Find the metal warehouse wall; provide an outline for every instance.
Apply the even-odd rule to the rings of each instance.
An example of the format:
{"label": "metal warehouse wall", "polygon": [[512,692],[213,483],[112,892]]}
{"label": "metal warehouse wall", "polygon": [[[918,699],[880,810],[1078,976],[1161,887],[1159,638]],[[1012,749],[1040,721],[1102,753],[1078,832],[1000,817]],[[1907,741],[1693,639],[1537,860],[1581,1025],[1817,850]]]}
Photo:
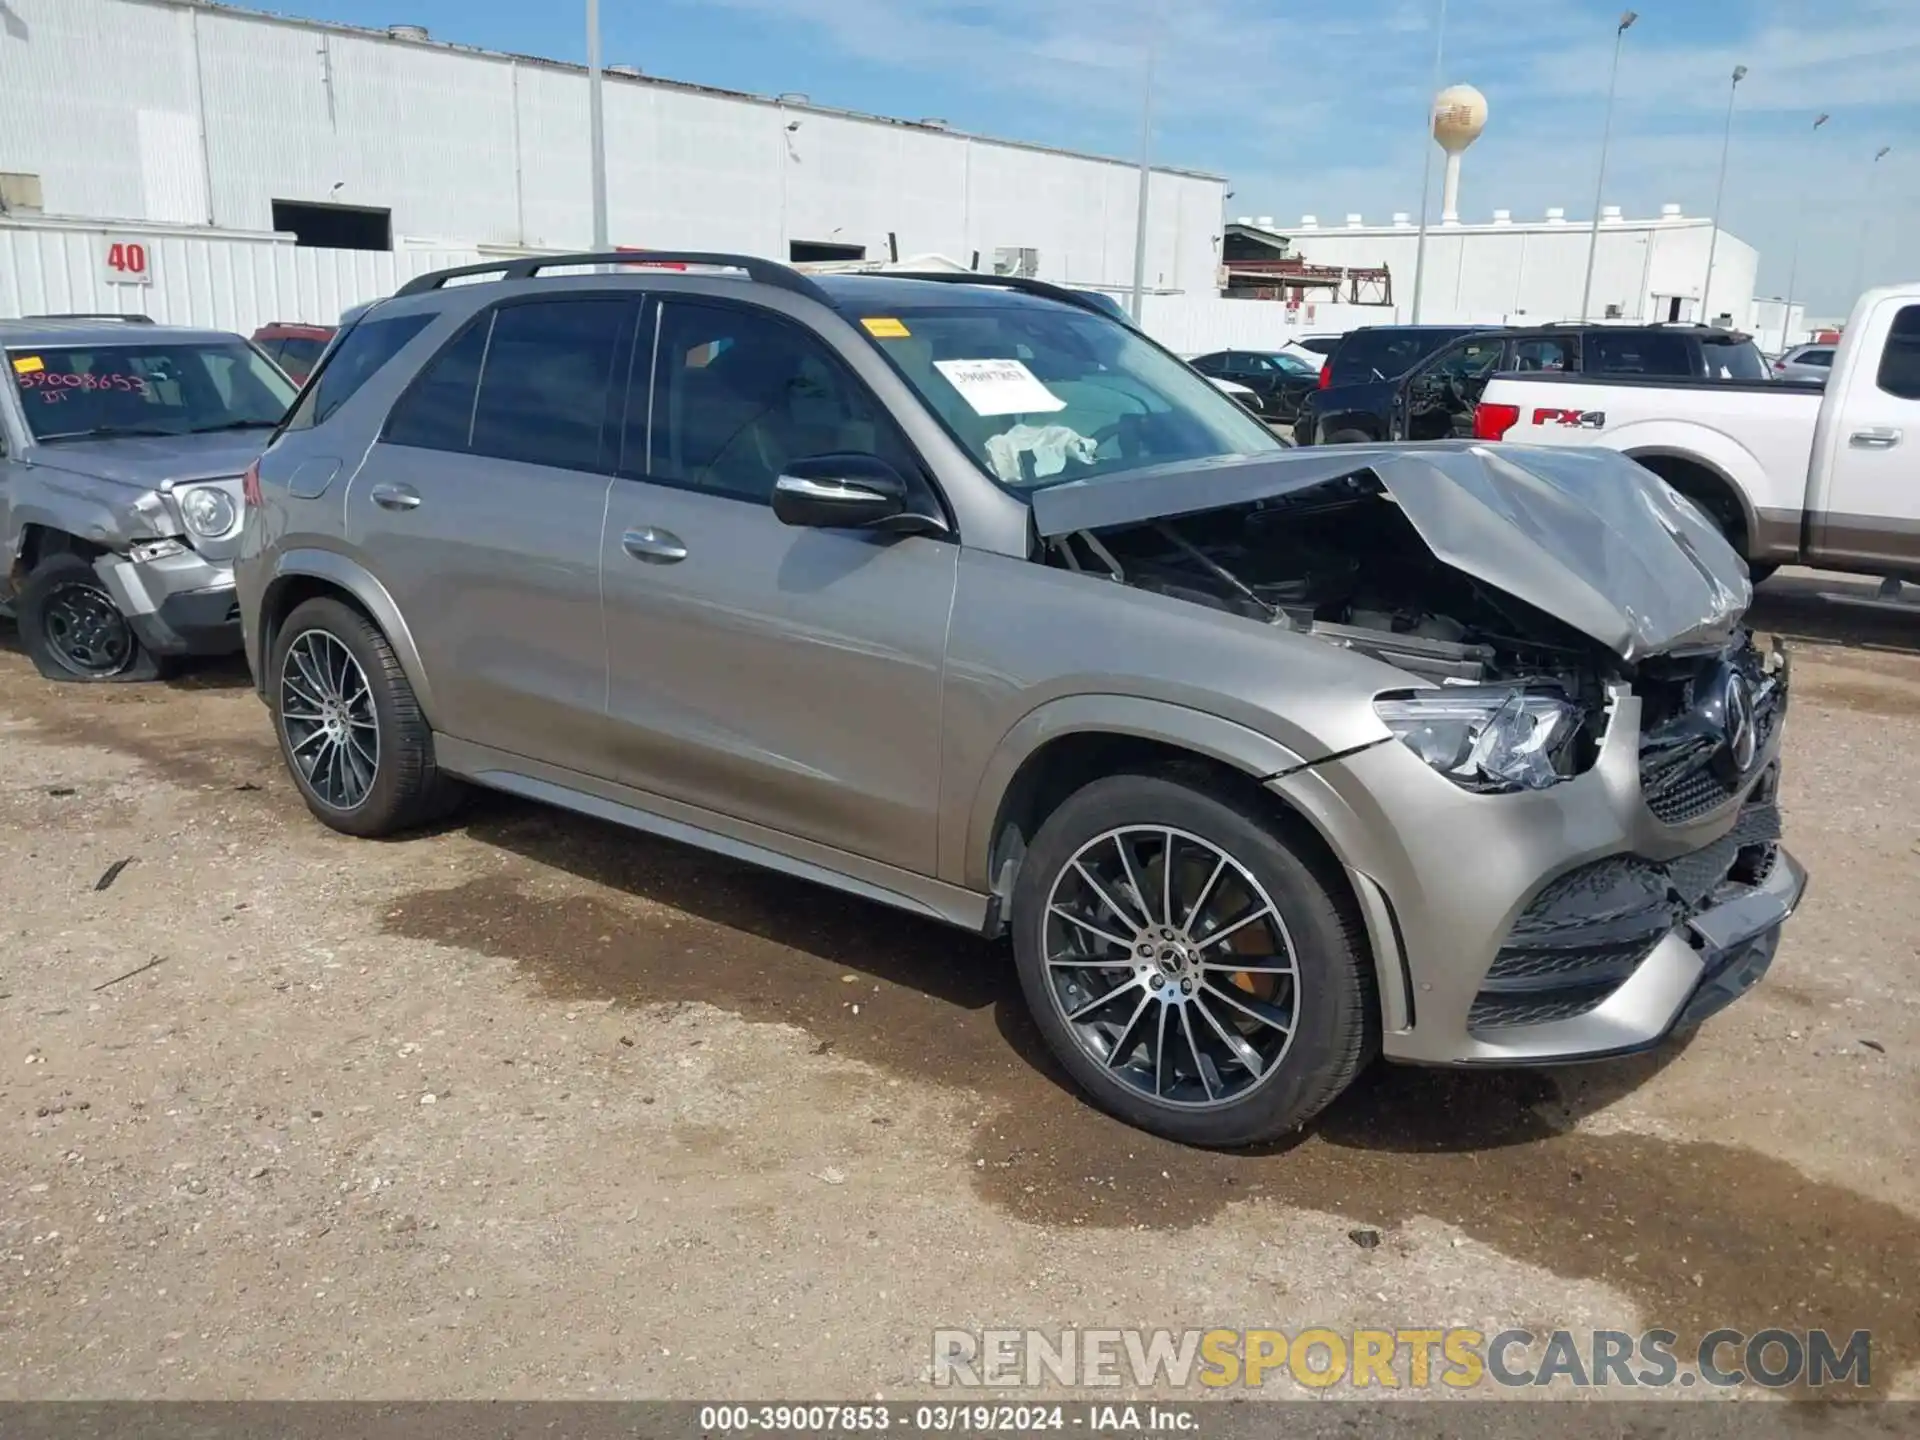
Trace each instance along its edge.
{"label": "metal warehouse wall", "polygon": [[[1524,319],[1542,321],[1578,318],[1589,245],[1589,226],[1570,222],[1557,224],[1502,224],[1438,227],[1429,229],[1421,320],[1436,323],[1482,323]],[[1598,316],[1614,303],[1625,320],[1665,320],[1664,297],[1680,296],[1691,302],[1685,318],[1700,318],[1694,308],[1705,274],[1710,225],[1705,219],[1669,218],[1656,221],[1603,222],[1596,253],[1592,313]],[[1388,265],[1393,275],[1394,295],[1402,320],[1410,315],[1418,231],[1410,228],[1287,229],[1294,251],[1318,265]],[[1736,326],[1750,326],[1758,255],[1752,246],[1722,231],[1715,255],[1710,315],[1730,313]]]}
{"label": "metal warehouse wall", "polygon": [[[248,333],[269,320],[333,323],[352,305],[389,294],[412,275],[480,260],[475,251],[410,250],[388,253],[294,247],[285,237],[221,235],[169,227],[122,225],[109,229],[65,222],[0,217],[0,318],[49,313],[144,313],[161,322],[200,325]],[[107,263],[113,246],[141,246],[140,283]]]}
{"label": "metal warehouse wall", "polygon": [[[148,220],[267,231],[273,198],[391,208],[395,235],[527,249],[583,248],[591,239],[585,74],[544,61],[499,56],[167,0],[7,0],[0,35],[0,169],[40,175],[47,214]],[[1129,165],[662,82],[609,76],[606,87],[610,214],[615,244],[740,250],[785,257],[790,239],[859,244],[883,258],[890,230],[904,253],[941,252],[965,263],[976,249],[988,267],[995,247],[1033,247],[1043,278],[1121,286],[1132,279],[1137,172]],[[1213,291],[1224,186],[1219,179],[1163,170],[1154,176],[1146,279],[1155,288]]]}

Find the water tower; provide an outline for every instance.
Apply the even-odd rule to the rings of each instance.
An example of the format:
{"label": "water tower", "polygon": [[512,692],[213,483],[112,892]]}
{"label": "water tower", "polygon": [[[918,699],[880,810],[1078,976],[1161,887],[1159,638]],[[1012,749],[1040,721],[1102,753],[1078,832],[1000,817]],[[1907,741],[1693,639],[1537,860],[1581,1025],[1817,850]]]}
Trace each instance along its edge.
{"label": "water tower", "polygon": [[1458,191],[1462,155],[1484,130],[1488,115],[1487,100],[1477,89],[1468,85],[1455,85],[1441,91],[1434,100],[1432,127],[1435,140],[1447,155],[1443,191],[1443,223],[1458,223]]}

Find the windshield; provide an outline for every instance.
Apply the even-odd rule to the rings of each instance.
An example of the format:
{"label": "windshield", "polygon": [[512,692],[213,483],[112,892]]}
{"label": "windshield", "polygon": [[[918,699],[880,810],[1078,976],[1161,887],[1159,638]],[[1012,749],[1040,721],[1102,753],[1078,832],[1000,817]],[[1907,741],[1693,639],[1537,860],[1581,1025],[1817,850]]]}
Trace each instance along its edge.
{"label": "windshield", "polygon": [[1463,335],[1469,331],[1401,328],[1359,329],[1347,335],[1332,354],[1330,381],[1334,386],[1395,379],[1411,370],[1417,362]]}
{"label": "windshield", "polygon": [[1280,443],[1264,425],[1193,370],[1129,328],[1098,315],[1052,306],[968,307],[918,309],[889,320],[864,322],[878,347],[985,471],[1010,487],[1026,489],[1169,463],[1280,449]]}
{"label": "windshield", "polygon": [[284,376],[254,348],[237,339],[230,342],[183,342],[16,348],[7,352],[30,430],[42,442],[127,435],[179,435],[231,429],[271,428],[279,422],[295,392]]}

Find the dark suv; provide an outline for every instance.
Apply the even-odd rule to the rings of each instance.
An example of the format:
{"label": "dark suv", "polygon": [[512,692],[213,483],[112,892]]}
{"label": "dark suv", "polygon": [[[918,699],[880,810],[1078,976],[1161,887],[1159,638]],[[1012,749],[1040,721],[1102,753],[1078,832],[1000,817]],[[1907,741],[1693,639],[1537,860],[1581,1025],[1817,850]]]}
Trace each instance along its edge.
{"label": "dark suv", "polygon": [[1538,327],[1370,327],[1352,332],[1331,357],[1320,388],[1304,401],[1294,430],[1297,445],[1355,443],[1387,439],[1472,438],[1475,406],[1490,376],[1500,372],[1541,372],[1682,379],[1762,380],[1768,378],[1766,363],[1749,335],[1696,325],[1556,324]]}

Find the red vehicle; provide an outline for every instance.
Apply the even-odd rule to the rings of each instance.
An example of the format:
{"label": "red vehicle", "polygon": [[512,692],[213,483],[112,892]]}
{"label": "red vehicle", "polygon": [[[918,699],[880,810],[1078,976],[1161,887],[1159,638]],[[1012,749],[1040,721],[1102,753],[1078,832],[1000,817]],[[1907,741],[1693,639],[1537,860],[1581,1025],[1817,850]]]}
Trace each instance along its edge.
{"label": "red vehicle", "polygon": [[252,341],[297,384],[303,384],[334,334],[337,327],[332,326],[279,322],[271,322],[259,328],[251,337]]}

